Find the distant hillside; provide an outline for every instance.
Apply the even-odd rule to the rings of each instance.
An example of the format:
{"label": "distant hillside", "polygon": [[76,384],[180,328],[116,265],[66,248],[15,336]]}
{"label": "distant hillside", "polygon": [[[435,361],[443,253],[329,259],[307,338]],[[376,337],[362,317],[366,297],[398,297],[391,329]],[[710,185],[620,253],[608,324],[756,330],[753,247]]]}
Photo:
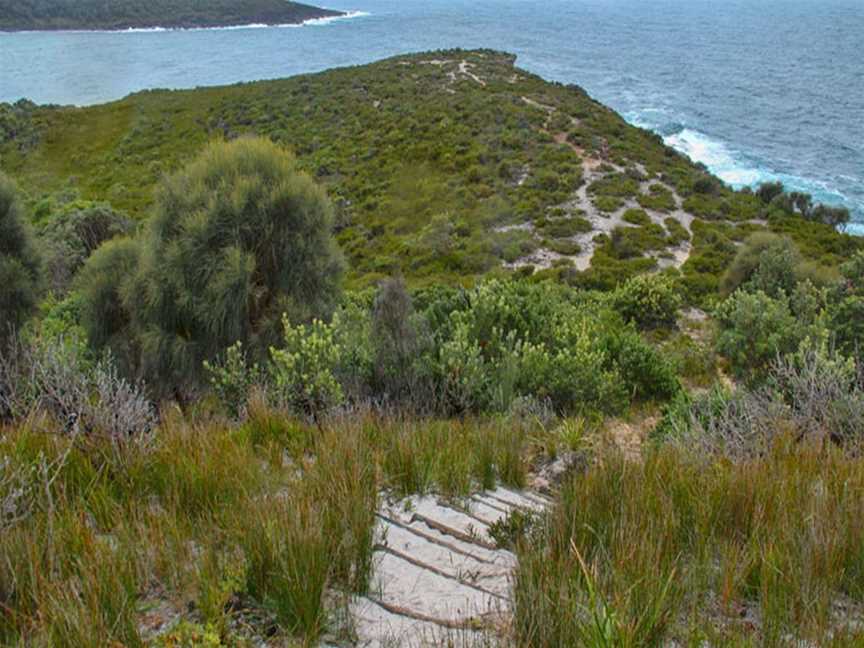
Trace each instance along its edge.
{"label": "distant hillside", "polygon": [[252,24],[285,24],[298,23],[311,19],[342,15],[343,13],[283,0],[13,0],[0,0],[0,31],[93,29],[100,30],[159,27],[176,28],[213,27]]}
{"label": "distant hillside", "polygon": [[514,66],[514,56],[496,52],[456,50],[398,57],[368,65],[279,80],[182,91],[149,90],[112,103],[84,108],[0,104],[0,162],[37,204],[45,197],[72,190],[89,199],[105,200],[139,218],[146,218],[158,180],[196,155],[210,140],[252,134],[264,135],[294,151],[301,166],[327,188],[339,211],[338,239],[349,261],[353,285],[369,285],[384,276],[400,274],[415,285],[442,281],[466,282],[491,272],[542,272],[580,286],[608,288],[635,274],[661,269],[680,270],[693,300],[716,293],[719,277],[734,257],[739,244],[753,232],[769,229],[791,235],[807,257],[829,267],[846,260],[863,241],[769,205],[752,193],[733,192],[701,167],[662,143],[658,136],[633,126],[575,86],[550,83]]}

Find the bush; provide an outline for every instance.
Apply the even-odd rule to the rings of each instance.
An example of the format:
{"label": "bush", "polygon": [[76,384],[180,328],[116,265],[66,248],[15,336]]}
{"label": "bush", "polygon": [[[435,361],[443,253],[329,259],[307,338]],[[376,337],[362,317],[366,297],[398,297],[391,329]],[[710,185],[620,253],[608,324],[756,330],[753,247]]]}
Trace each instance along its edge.
{"label": "bush", "polygon": [[677,375],[675,364],[663,353],[645,342],[639,334],[632,330],[625,330],[610,337],[610,352],[614,359],[623,382],[631,388],[630,398],[665,400],[675,397],[681,391],[681,385]]}
{"label": "bush", "polygon": [[740,287],[746,286],[748,290],[761,290],[771,297],[776,297],[782,294],[791,295],[799,278],[799,272],[803,262],[800,253],[790,239],[769,233],[755,233],[746,240],[722,278],[721,287],[724,294],[729,295]]}
{"label": "bush", "polygon": [[631,278],[612,294],[611,300],[614,307],[626,321],[632,321],[643,329],[675,325],[678,311],[682,304],[681,290],[676,281],[664,274],[644,274]]}
{"label": "bush", "polygon": [[739,290],[721,304],[715,313],[719,329],[717,341],[718,352],[728,358],[735,373],[741,377],[759,373],[780,355],[795,351],[809,331],[796,318],[791,311],[788,299],[784,297],[773,299],[762,291],[750,292]]}
{"label": "bush", "polygon": [[851,260],[841,266],[842,279],[831,293],[830,300],[830,327],[838,347],[847,354],[855,354],[860,359],[864,359],[864,252],[858,252]]}
{"label": "bush", "polygon": [[221,361],[213,363],[205,361],[203,366],[209,375],[211,388],[221,403],[226,409],[231,417],[235,419],[245,418],[246,407],[253,387],[260,382],[260,369],[256,363],[250,366],[241,342],[237,342],[226,350],[224,357]]}
{"label": "bush", "polygon": [[286,316],[283,320],[284,332],[284,347],[270,349],[272,362],[271,369],[275,387],[278,398],[293,411],[317,418],[327,410],[342,403],[343,391],[335,375],[342,350],[335,341],[334,327],[316,319],[309,325],[292,326]]}
{"label": "bush", "polygon": [[[139,367],[164,391],[193,388],[201,382],[204,360],[211,360],[230,345],[240,340],[253,356],[263,356],[266,349],[277,340],[280,317],[287,311],[296,322],[331,313],[334,306],[342,270],[342,260],[332,238],[333,209],[323,190],[297,169],[293,156],[263,139],[243,139],[211,145],[185,169],[164,181],[153,216],[141,244],[140,262],[134,278],[110,289],[110,279],[100,278],[97,283],[106,285],[89,308],[98,315],[101,305],[116,306],[114,296],[119,294],[122,307],[114,310],[132,322],[132,331],[139,349]],[[103,254],[92,267],[91,276],[102,266],[118,258]],[[96,349],[109,337],[104,334],[94,337]],[[122,250],[131,252],[127,243]]]}
{"label": "bush", "polygon": [[126,373],[133,375],[139,362],[136,331],[133,327],[133,315],[127,306],[134,298],[134,278],[139,266],[141,247],[139,240],[127,238],[120,238],[105,243],[89,258],[76,279],[75,290],[80,296],[81,311],[80,319],[91,347],[98,350],[109,349],[119,365]]}
{"label": "bush", "polygon": [[132,223],[126,216],[111,209],[110,205],[99,203],[85,203],[77,202],[56,211],[47,222],[40,224],[38,231],[38,240],[43,252],[45,272],[49,287],[58,297],[66,293],[75,275],[94,251],[104,242],[116,237],[130,234],[132,230]]}
{"label": "bush", "polygon": [[693,398],[681,392],[664,410],[664,416],[654,432],[655,438],[674,441],[712,453],[735,459],[751,457],[765,453],[781,435],[792,433],[793,440],[826,440],[856,448],[864,432],[864,390],[853,362],[827,350],[825,346],[806,343],[795,353],[777,357],[768,367],[766,380],[756,389],[739,388],[735,391],[716,386],[710,391]]}
{"label": "bush", "polygon": [[121,376],[109,355],[95,364],[82,354],[79,347],[62,339],[42,338],[24,338],[16,335],[0,353],[0,418],[22,418],[36,412],[48,414],[56,421],[66,434],[105,437],[116,443],[142,440],[156,426],[156,409],[146,396],[144,384],[130,382]]}
{"label": "bush", "polygon": [[401,279],[383,281],[376,295],[372,310],[372,335],[375,357],[375,378],[379,387],[386,394],[396,397],[410,392],[412,387],[415,361],[420,348],[420,342],[414,321],[414,311],[411,297]]}
{"label": "bush", "polygon": [[17,189],[10,179],[0,172],[0,343],[4,340],[12,329],[18,328],[33,311],[36,307],[40,285],[41,263],[33,243],[31,233],[25,221],[18,195]]}
{"label": "bush", "polygon": [[584,414],[599,412],[610,414],[618,413],[626,406],[628,398],[628,386],[621,378],[603,336],[596,327],[602,327],[605,322],[599,317],[571,311],[563,314],[551,332],[556,341],[537,345],[528,344],[521,350],[520,393],[543,399],[548,398],[557,411]]}
{"label": "bush", "polygon": [[648,225],[652,222],[650,216],[643,209],[629,209],[622,215],[622,220],[630,224],[642,226]]}
{"label": "bush", "polygon": [[664,224],[668,234],[668,242],[670,246],[677,246],[686,241],[689,241],[691,237],[689,231],[675,218],[669,217],[664,220]]}
{"label": "bush", "polygon": [[782,195],[785,191],[784,183],[777,181],[779,182],[769,182],[760,184],[756,192],[756,196],[766,205],[771,204],[777,197]]}

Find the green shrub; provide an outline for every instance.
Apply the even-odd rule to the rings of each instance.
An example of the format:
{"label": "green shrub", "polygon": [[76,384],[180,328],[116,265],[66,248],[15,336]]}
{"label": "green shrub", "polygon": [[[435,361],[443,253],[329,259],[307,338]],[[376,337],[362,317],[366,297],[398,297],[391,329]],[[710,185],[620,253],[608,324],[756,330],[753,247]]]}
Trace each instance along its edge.
{"label": "green shrub", "polygon": [[136,331],[133,325],[133,314],[128,307],[134,296],[134,279],[139,266],[141,251],[140,241],[128,238],[119,238],[107,242],[94,252],[80,271],[74,284],[76,292],[80,295],[81,311],[81,324],[86,332],[89,345],[98,350],[108,349],[128,374],[133,374],[139,362],[139,355]]}
{"label": "green shrub", "polygon": [[19,327],[34,310],[38,299],[41,277],[41,263],[33,243],[32,236],[24,218],[16,187],[10,179],[0,171],[0,343],[9,335],[11,329]]}
{"label": "green shrub", "polygon": [[674,362],[666,354],[650,345],[634,330],[624,330],[610,336],[609,349],[624,383],[631,388],[630,397],[643,400],[650,399],[665,401],[677,395],[681,388]]}
{"label": "green shrub", "polygon": [[660,184],[652,184],[649,188],[648,194],[640,194],[637,200],[642,208],[668,212],[674,210],[676,206],[675,200],[673,195],[667,188]]}
{"label": "green shrub", "polygon": [[570,256],[578,255],[582,250],[581,246],[574,241],[564,239],[562,240],[551,240],[545,242],[546,246],[551,250],[559,254]]}
{"label": "green shrub", "polygon": [[283,319],[284,335],[284,346],[280,348],[271,347],[271,370],[277,394],[284,404],[297,413],[318,417],[328,409],[340,404],[343,398],[343,391],[335,376],[342,350],[335,340],[334,327],[316,319],[309,325],[292,326],[286,315]]}
{"label": "green shrub", "polygon": [[624,221],[634,225],[644,226],[653,223],[650,217],[644,210],[638,209],[629,209],[623,214],[622,218]]}
{"label": "green shrub", "polygon": [[50,288],[58,296],[62,296],[68,289],[75,275],[94,251],[104,242],[116,237],[130,234],[132,230],[132,222],[123,214],[114,211],[107,203],[92,203],[80,200],[59,207],[46,219],[41,221],[38,228],[38,240],[43,254],[46,278]]}
{"label": "green shrub", "polygon": [[644,274],[631,278],[613,293],[611,300],[614,307],[626,321],[634,322],[642,329],[674,325],[683,300],[679,284],[669,276],[664,274]]}
{"label": "green shrub", "polygon": [[608,196],[602,195],[594,197],[593,202],[594,206],[600,211],[606,213],[611,213],[617,211],[624,204],[622,200],[613,196]]}
{"label": "green shrub", "polygon": [[776,297],[782,294],[791,295],[798,280],[798,274],[803,262],[800,253],[790,239],[769,233],[756,233],[749,237],[739,250],[731,264],[723,276],[721,285],[724,293],[728,295],[740,287],[746,285],[748,290],[761,290],[771,297]]}
{"label": "green shrub", "polygon": [[641,257],[647,252],[657,250],[662,250],[668,247],[663,227],[652,222],[643,226],[633,227],[616,227],[611,234],[609,246],[609,250],[614,257],[623,260]]}
{"label": "green shrub", "polygon": [[582,217],[574,216],[574,217],[546,220],[542,227],[537,228],[544,235],[553,238],[564,238],[574,236],[578,234],[590,232],[593,228],[590,222]]}
{"label": "green shrub", "polygon": [[[323,190],[297,169],[294,157],[264,139],[241,139],[234,142],[213,144],[185,169],[165,180],[159,193],[156,210],[141,241],[140,260],[133,281],[122,275],[97,279],[102,288],[90,310],[98,315],[107,304],[130,320],[139,352],[138,365],[163,392],[200,385],[204,360],[212,359],[238,340],[257,358],[278,338],[279,319],[286,312],[299,322],[333,311],[343,264],[332,239],[333,209]],[[111,248],[111,254],[100,255],[86,274],[91,277],[108,263],[131,265],[132,243],[122,243]],[[113,326],[91,340],[97,349],[118,329]],[[114,308],[116,294],[121,296],[122,308]],[[120,284],[110,288],[112,278]]]}
{"label": "green shrub", "polygon": [[738,290],[717,308],[716,317],[719,329],[717,344],[718,352],[729,360],[736,375],[744,377],[761,372],[778,356],[795,351],[800,343],[809,332],[792,313],[788,299],[784,296],[775,299],[760,290],[753,292]]}
{"label": "green shrub", "polygon": [[204,367],[208,374],[212,390],[232,418],[238,419],[243,417],[252,387],[259,382],[260,371],[257,364],[250,365],[244,352],[242,342],[237,342],[226,350],[224,357],[220,362],[212,363],[204,360]]}
{"label": "green shrub", "polygon": [[668,235],[667,239],[670,246],[677,246],[686,241],[689,241],[691,237],[689,231],[675,218],[669,217],[664,220],[664,224],[666,228]]}
{"label": "green shrub", "polygon": [[583,414],[600,411],[609,414],[620,413],[625,406],[628,398],[627,387],[614,367],[605,349],[598,346],[598,337],[589,330],[590,322],[573,319],[562,323],[556,333],[567,341],[556,348],[547,348],[545,344],[536,345],[528,344],[519,350],[519,392],[543,399],[549,399],[556,411]]}
{"label": "green shrub", "polygon": [[851,260],[841,266],[842,281],[838,283],[830,296],[830,328],[834,336],[837,346],[843,351],[849,354],[856,354],[858,358],[864,360],[864,252],[858,252]]}

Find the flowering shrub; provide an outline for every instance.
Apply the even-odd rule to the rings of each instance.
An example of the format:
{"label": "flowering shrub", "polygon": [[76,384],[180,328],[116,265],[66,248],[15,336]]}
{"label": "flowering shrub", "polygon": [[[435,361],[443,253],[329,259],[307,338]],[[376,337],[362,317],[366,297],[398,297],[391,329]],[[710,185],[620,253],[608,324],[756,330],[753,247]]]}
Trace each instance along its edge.
{"label": "flowering shrub", "polygon": [[287,406],[295,411],[316,417],[326,410],[340,404],[343,400],[343,390],[335,375],[343,349],[335,341],[335,326],[316,319],[309,325],[292,326],[287,317],[283,317],[284,337],[284,349],[270,348],[271,370],[277,392]]}
{"label": "flowering shrub", "polygon": [[682,304],[681,289],[670,276],[659,274],[646,274],[633,277],[613,293],[612,302],[614,306],[626,321],[634,321],[641,329],[672,325],[676,322],[677,313]]}

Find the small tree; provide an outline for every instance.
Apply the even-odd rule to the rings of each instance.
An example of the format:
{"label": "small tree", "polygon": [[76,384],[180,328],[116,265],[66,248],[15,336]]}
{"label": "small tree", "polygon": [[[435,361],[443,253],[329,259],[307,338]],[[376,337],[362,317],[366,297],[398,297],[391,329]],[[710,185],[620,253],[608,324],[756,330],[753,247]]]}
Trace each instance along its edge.
{"label": "small tree", "polygon": [[15,185],[7,176],[0,172],[0,341],[4,340],[10,330],[21,325],[32,312],[37,303],[40,280],[40,260],[34,247],[30,231],[25,221]]}
{"label": "small tree", "polygon": [[375,348],[375,378],[381,388],[393,397],[409,391],[412,385],[413,367],[419,349],[418,335],[412,320],[414,312],[411,298],[402,279],[392,279],[382,283],[374,300],[372,318],[372,335]]}
{"label": "small tree", "polygon": [[756,194],[764,204],[768,205],[776,198],[784,193],[785,189],[783,183],[778,181],[779,182],[769,182],[760,184],[756,192]]}
{"label": "small tree", "polygon": [[[279,340],[282,313],[288,313],[294,322],[329,315],[335,303],[344,264],[332,237],[333,209],[323,189],[298,170],[292,155],[265,139],[247,139],[211,145],[183,171],[165,180],[159,192],[155,212],[142,239],[140,258],[133,280],[99,293],[100,303],[111,309],[119,302],[131,323],[130,330],[139,349],[139,364],[154,386],[176,391],[202,384],[205,360],[212,360],[239,340],[253,357],[264,357],[269,346]],[[93,341],[98,348],[116,328],[99,332],[95,318],[102,308],[91,301],[90,330],[98,332]],[[93,262],[110,265],[107,253]]]}
{"label": "small tree", "polygon": [[808,333],[807,327],[797,321],[790,308],[788,299],[784,296],[774,299],[762,291],[748,292],[738,290],[718,307],[716,314],[719,331],[717,339],[717,348],[719,353],[729,359],[733,369],[738,376],[757,375],[780,355],[793,352]]}
{"label": "small tree", "polygon": [[613,293],[612,300],[613,305],[626,321],[632,321],[640,328],[645,329],[675,325],[678,311],[682,304],[681,291],[674,279],[664,274],[647,274],[637,276],[630,279]]}

